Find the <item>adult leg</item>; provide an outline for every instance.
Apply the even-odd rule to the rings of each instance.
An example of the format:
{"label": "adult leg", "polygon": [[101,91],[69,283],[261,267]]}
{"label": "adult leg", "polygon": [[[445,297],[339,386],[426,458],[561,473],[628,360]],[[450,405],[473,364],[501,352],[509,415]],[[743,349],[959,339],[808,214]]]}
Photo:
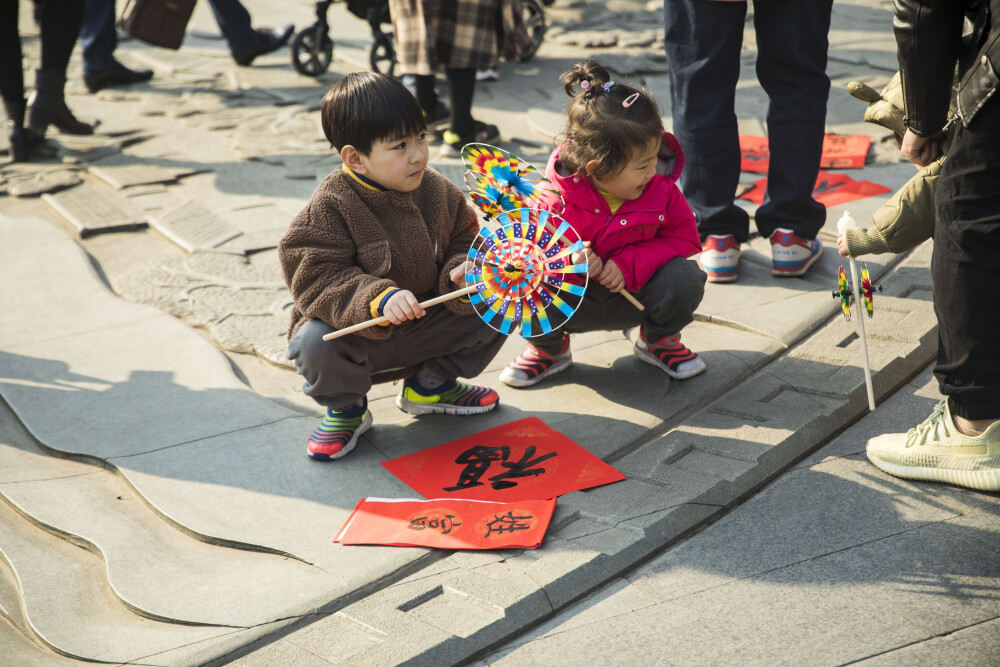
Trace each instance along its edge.
{"label": "adult leg", "polygon": [[35,135],[42,136],[51,123],[64,133],[83,135],[93,133],[93,126],[76,119],[65,104],[64,91],[67,64],[78,37],[83,18],[83,3],[78,0],[47,0],[42,4],[41,17],[41,67],[36,72],[36,83],[35,90],[28,102],[28,126]]}
{"label": "adult leg", "polygon": [[235,54],[244,52],[253,47],[256,37],[251,21],[250,14],[239,0],[209,0],[210,6],[219,28],[227,42],[231,53]]}
{"label": "adult leg", "polygon": [[695,213],[702,242],[709,234],[732,235],[741,243],[748,239],[749,215],[733,202],[740,172],[740,155],[737,120],[735,112],[735,90],[740,71],[740,58],[746,9],[743,2],[709,2],[702,0],[664,0],[665,52],[669,69],[674,133],[685,152],[685,167],[680,180],[680,186]]}
{"label": "adult leg", "polygon": [[115,61],[113,54],[117,44],[117,37],[115,29],[115,0],[85,0],[83,20],[79,34],[82,48],[84,74],[110,68]]}
{"label": "adult leg", "polygon": [[1000,311],[996,307],[1000,302],[1000,193],[995,186],[1000,180],[1000,103],[992,100],[976,115],[970,129],[959,123],[936,189],[938,215],[935,227],[932,266],[935,310],[939,327],[939,352],[935,372],[942,393],[949,397],[949,406],[953,415],[969,420],[1000,419]]}
{"label": "adult leg", "polygon": [[819,169],[830,83],[825,71],[826,67],[832,0],[767,0],[754,3],[754,23],[758,41],[757,77],[770,100],[767,115],[770,162],[765,198],[755,215],[756,226],[763,236],[770,236],[777,227],[787,228],[803,239],[814,239],[826,220],[826,209],[812,195]]}
{"label": "adult leg", "polygon": [[446,68],[446,75],[448,80],[451,105],[451,114],[450,131],[463,138],[471,137],[475,130],[475,123],[471,111],[476,81],[474,68]]}
{"label": "adult leg", "polygon": [[25,107],[22,61],[22,53],[18,28],[19,14],[19,2],[0,2],[0,95],[3,101],[7,118],[7,131],[10,148],[10,157],[12,161],[22,161],[27,159],[27,149],[23,126]]}

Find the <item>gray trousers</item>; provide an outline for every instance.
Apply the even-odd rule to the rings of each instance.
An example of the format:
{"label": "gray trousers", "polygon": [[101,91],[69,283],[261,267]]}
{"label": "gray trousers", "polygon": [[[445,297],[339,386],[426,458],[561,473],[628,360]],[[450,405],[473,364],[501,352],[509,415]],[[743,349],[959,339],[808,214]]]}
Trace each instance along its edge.
{"label": "gray trousers", "polygon": [[407,370],[424,366],[430,371],[444,378],[475,377],[485,370],[506,339],[475,315],[458,315],[442,305],[427,310],[426,316],[397,327],[387,340],[372,340],[353,334],[324,342],[321,337],[335,330],[320,319],[312,319],[303,324],[288,343],[288,358],[294,361],[300,375],[304,377],[303,392],[321,405],[335,409],[345,408],[361,400],[375,383],[408,376]]}
{"label": "gray trousers", "polygon": [[643,324],[647,340],[651,342],[676,334],[693,321],[695,311],[702,299],[707,276],[694,260],[677,257],[660,268],[639,291],[632,293],[646,310],[640,311],[620,293],[613,293],[593,280],[588,284],[583,301],[578,309],[565,325],[555,332],[530,339],[532,344],[544,351],[554,354],[560,350],[563,333],[579,333],[603,330],[622,330]]}

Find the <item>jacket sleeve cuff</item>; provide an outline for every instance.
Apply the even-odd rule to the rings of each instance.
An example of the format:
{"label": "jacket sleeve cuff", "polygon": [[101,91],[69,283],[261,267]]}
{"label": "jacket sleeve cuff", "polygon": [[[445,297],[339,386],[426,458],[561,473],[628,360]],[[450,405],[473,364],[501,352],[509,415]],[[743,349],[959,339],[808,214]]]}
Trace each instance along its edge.
{"label": "jacket sleeve cuff", "polygon": [[845,237],[849,255],[852,257],[868,254],[880,254],[892,252],[878,228],[874,226],[865,229],[859,228],[853,228],[845,230]]}
{"label": "jacket sleeve cuff", "polygon": [[[386,303],[390,297],[401,289],[397,287],[388,288],[378,295],[370,303],[370,311],[373,318],[383,317],[384,313],[383,310]],[[383,323],[379,326],[387,326],[389,323]]]}

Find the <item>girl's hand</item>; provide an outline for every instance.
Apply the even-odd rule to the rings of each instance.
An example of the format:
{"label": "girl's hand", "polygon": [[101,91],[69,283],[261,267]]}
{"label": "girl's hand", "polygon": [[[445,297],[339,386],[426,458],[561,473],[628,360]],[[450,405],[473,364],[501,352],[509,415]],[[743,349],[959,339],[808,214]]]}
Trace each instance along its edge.
{"label": "girl's hand", "polygon": [[419,304],[418,300],[413,293],[408,290],[401,290],[392,294],[383,308],[383,315],[387,317],[392,324],[401,324],[406,321],[415,319],[425,315],[425,311]]}
{"label": "girl's hand", "polygon": [[602,273],[604,266],[604,262],[590,249],[590,242],[584,242],[585,250],[572,253],[570,257],[571,264],[578,264],[588,261],[588,278],[595,279]]}
{"label": "girl's hand", "polygon": [[846,233],[839,233],[837,238],[837,242],[838,252],[840,256],[845,257],[849,256],[849,253],[846,240]]}
{"label": "girl's hand", "polygon": [[467,260],[453,269],[449,272],[449,277],[452,283],[459,289],[465,288],[467,285],[465,278],[466,273],[474,268],[474,264],[469,260]]}
{"label": "girl's hand", "polygon": [[620,269],[613,260],[608,260],[604,265],[603,270],[597,278],[598,282],[612,292],[616,293],[625,288],[625,279]]}

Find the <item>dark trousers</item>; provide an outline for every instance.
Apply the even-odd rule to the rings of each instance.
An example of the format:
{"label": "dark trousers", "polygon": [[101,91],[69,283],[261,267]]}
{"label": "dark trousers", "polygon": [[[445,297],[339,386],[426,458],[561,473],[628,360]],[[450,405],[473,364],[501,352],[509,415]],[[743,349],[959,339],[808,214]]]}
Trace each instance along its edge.
{"label": "dark trousers", "polygon": [[623,330],[638,325],[643,325],[647,341],[651,342],[676,334],[693,321],[695,311],[702,299],[707,276],[693,259],[675,258],[659,269],[641,289],[633,294],[645,307],[645,311],[640,311],[621,294],[612,292],[594,281],[589,283],[579,308],[563,327],[551,334],[531,338],[532,344],[544,351],[555,354],[561,349],[563,333],[579,333],[603,330]]}
{"label": "dark trousers", "polygon": [[[85,0],[83,24],[79,32],[83,53],[83,66],[86,73],[110,67],[114,59],[113,54],[117,44],[115,25],[116,12],[115,0]],[[235,53],[245,50],[252,45],[255,38],[250,15],[239,0],[208,0],[212,11],[231,52]]]}
{"label": "dark trousers", "polygon": [[[704,0],[664,0],[665,24],[665,51],[670,73],[673,131],[685,153],[686,164],[679,183],[697,218],[702,241],[710,234],[731,234],[744,243],[749,235],[749,214],[733,202],[740,175],[740,153],[735,102],[747,5],[742,2],[719,2]],[[757,80],[770,99],[766,117],[770,155],[767,190],[754,219],[761,234],[768,237],[778,227],[788,228],[802,238],[814,239],[827,218],[825,208],[812,197],[821,155],[830,82],[825,73],[832,0],[765,0],[754,3],[754,26],[758,45],[756,67]]]}
{"label": "dark trousers", "polygon": [[936,188],[937,217],[935,225],[932,270],[935,309],[939,327],[939,352],[935,372],[942,393],[949,397],[952,413],[967,419],[1000,419],[1000,104],[995,97],[979,111],[968,129],[959,122]]}
{"label": "dark trousers", "polygon": [[[82,3],[78,0],[46,0],[41,9],[41,54],[40,69],[65,72],[79,33],[83,12]],[[24,88],[22,56],[18,26],[19,0],[0,0],[0,94],[7,103],[19,103],[24,97]]]}
{"label": "dark trousers", "polygon": [[398,376],[404,369],[423,365],[439,376],[446,378],[474,377],[483,372],[505,342],[505,338],[475,315],[458,315],[441,305],[428,310],[424,317],[397,327],[387,340],[371,340],[355,334],[327,341],[321,338],[335,329],[318,319],[307,320],[289,342],[288,358],[294,361],[304,379],[303,392],[325,407],[340,409],[347,407],[364,397],[381,374],[386,380]]}

